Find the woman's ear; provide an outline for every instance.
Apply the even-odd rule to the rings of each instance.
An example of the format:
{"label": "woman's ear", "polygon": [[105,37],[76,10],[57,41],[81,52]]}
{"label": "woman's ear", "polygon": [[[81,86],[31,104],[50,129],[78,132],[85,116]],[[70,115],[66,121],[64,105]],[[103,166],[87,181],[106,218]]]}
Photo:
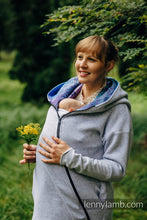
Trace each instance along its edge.
{"label": "woman's ear", "polygon": [[107,73],[111,71],[113,68],[115,63],[114,60],[110,60],[112,61],[108,61],[106,68]]}

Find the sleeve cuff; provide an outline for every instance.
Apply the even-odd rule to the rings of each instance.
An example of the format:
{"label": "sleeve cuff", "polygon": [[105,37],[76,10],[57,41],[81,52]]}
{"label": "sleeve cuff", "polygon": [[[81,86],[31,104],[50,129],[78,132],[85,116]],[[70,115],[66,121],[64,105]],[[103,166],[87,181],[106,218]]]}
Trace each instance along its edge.
{"label": "sleeve cuff", "polygon": [[60,164],[62,165],[66,165],[66,163],[69,159],[70,157],[71,159],[74,154],[74,150],[71,148],[68,149],[68,150],[63,153],[60,159]]}

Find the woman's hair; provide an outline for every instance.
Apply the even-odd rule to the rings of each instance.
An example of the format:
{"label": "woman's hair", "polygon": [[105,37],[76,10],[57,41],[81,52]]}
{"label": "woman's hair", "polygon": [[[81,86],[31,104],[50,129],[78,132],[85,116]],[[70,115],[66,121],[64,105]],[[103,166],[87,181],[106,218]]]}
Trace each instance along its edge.
{"label": "woman's hair", "polygon": [[119,58],[118,53],[118,49],[114,44],[114,43],[109,40],[108,40],[103,37],[96,35],[92,35],[94,36],[90,36],[80,41],[79,42],[76,46],[76,56],[78,52],[90,52],[99,59],[106,65],[108,61],[113,61],[111,60],[117,61]]}

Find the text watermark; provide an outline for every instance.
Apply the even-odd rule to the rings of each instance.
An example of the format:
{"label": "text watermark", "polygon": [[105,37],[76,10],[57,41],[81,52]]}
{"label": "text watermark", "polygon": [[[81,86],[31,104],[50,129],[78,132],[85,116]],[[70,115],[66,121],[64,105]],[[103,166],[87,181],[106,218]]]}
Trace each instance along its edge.
{"label": "text watermark", "polygon": [[120,200],[122,199],[108,200],[101,201],[99,200],[91,200],[85,199],[87,200],[83,200],[84,207],[87,209],[143,209],[144,205],[145,204],[141,201],[128,200],[126,199]]}

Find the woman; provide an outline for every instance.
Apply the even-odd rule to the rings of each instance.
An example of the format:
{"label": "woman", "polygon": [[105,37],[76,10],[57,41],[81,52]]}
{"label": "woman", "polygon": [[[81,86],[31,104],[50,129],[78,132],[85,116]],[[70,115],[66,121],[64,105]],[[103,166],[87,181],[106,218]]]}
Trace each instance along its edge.
{"label": "woman", "polygon": [[[131,145],[132,135],[132,125],[130,113],[130,105],[127,98],[127,93],[121,89],[120,84],[115,80],[111,78],[107,78],[107,73],[113,68],[115,63],[118,59],[118,52],[113,43],[101,37],[94,35],[81,40],[76,47],[76,60],[75,65],[77,76],[59,85],[51,90],[48,94],[48,99],[51,105],[49,109],[43,129],[39,139],[36,152],[36,146],[24,144],[24,159],[19,163],[26,163],[29,158],[32,163],[36,160],[36,165],[33,177],[33,189],[34,207],[33,220],[75,220],[82,219],[101,220],[112,219],[112,210],[104,206],[102,209],[100,206],[110,199],[113,199],[113,190],[111,184],[112,181],[119,181],[125,174]],[[68,111],[59,107],[62,100],[67,98],[78,100],[82,104],[79,108],[73,111]]]}

